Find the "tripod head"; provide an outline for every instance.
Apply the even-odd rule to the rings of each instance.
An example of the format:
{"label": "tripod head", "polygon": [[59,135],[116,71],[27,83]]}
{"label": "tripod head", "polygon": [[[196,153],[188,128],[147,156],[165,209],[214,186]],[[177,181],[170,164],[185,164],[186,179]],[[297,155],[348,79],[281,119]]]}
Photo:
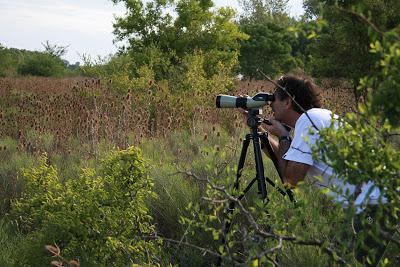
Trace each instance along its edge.
{"label": "tripod head", "polygon": [[[260,117],[262,114],[262,109],[248,109],[247,118],[247,124],[251,129],[256,128],[262,124],[260,123],[264,123],[268,125],[272,125],[272,124],[268,119],[264,119]],[[291,131],[291,129],[288,125],[284,124],[282,124],[285,128],[287,131]]]}
{"label": "tripod head", "polygon": [[260,117],[262,114],[262,109],[248,109],[247,118],[247,125],[251,128],[258,128],[258,126],[260,126],[263,121],[264,120]]}

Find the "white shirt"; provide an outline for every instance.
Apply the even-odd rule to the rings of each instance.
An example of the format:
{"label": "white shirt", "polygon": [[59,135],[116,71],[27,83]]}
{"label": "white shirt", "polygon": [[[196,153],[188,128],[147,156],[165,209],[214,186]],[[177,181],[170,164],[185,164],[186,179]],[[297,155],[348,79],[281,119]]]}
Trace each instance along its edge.
{"label": "white shirt", "polygon": [[[336,176],[333,170],[323,162],[313,158],[311,148],[319,138],[319,133],[313,126],[311,122],[304,112],[296,122],[293,140],[290,147],[283,157],[283,159],[306,164],[311,166],[306,176],[319,188],[329,188],[328,195],[332,196],[334,201],[342,203],[344,206],[348,206],[348,202],[345,196],[353,195],[356,187],[354,185],[344,182]],[[333,115],[331,111],[324,109],[314,108],[307,111],[308,115],[318,129],[329,127],[332,122],[332,117],[337,119],[337,115]],[[360,205],[365,201],[370,204],[377,204],[380,194],[379,190],[371,181],[362,185],[360,193],[355,201],[355,205]],[[318,177],[322,177],[322,181],[316,178]]]}

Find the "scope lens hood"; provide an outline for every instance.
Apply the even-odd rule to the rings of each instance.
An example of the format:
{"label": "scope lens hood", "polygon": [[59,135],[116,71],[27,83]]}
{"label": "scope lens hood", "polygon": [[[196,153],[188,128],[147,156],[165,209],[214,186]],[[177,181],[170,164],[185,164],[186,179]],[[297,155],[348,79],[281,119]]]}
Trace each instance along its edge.
{"label": "scope lens hood", "polygon": [[221,97],[219,94],[216,99],[216,106],[217,108],[221,108],[221,104],[220,106],[221,102]]}

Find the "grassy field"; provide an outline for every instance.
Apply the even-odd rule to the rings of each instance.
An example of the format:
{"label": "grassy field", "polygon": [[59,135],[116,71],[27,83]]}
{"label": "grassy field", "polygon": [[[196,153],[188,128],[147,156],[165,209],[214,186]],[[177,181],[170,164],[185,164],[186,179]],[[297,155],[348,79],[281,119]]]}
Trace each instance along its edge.
{"label": "grassy field", "polygon": [[[158,236],[165,238],[162,248],[151,262],[157,262],[164,266],[170,263],[186,266],[209,266],[216,263],[216,258],[186,244],[191,244],[217,252],[220,243],[213,238],[212,228],[221,224],[223,220],[219,214],[207,229],[205,221],[202,225],[195,223],[214,218],[213,211],[222,208],[217,205],[211,205],[206,201],[212,194],[207,183],[196,179],[188,173],[204,178],[213,178],[216,183],[231,188],[242,139],[247,130],[238,112],[234,110],[220,110],[215,107],[215,93],[182,94],[169,92],[163,84],[149,84],[148,88],[134,89],[122,95],[113,91],[107,84],[91,78],[66,78],[62,79],[29,77],[25,78],[0,78],[0,199],[1,215],[7,219],[0,221],[0,242],[8,245],[0,247],[1,263],[5,266],[44,266],[52,259],[41,254],[42,248],[31,240],[45,240],[56,229],[67,229],[62,221],[58,227],[41,222],[46,227],[37,232],[34,227],[31,232],[21,231],[21,225],[16,225],[13,208],[16,200],[23,196],[28,177],[34,177],[35,171],[28,175],[21,171],[37,166],[39,157],[46,153],[46,163],[57,170],[55,188],[64,188],[65,192],[55,190],[50,197],[57,199],[68,199],[69,194],[81,194],[79,190],[70,192],[69,185],[82,181],[87,184],[86,169],[91,169],[101,177],[104,159],[111,151],[125,149],[133,145],[141,148],[146,172],[154,181],[154,191],[157,197],[146,200],[146,207]],[[338,214],[327,214],[320,205],[321,200],[314,192],[299,193],[300,206],[313,206],[312,210],[297,209],[289,212],[278,194],[271,193],[271,218],[275,219],[266,226],[291,228],[292,232],[305,238],[323,238],[334,239],[336,229],[329,226],[328,220],[341,220]],[[289,244],[273,256],[284,266],[326,266],[334,263],[317,247],[297,247]],[[355,105],[350,86],[343,82],[323,80],[319,81],[325,100],[324,106],[341,115],[353,110]],[[236,81],[231,94],[245,94],[252,95],[260,91],[272,92],[273,86],[263,81]],[[243,183],[252,179],[255,172],[251,152],[247,159]],[[266,175],[277,182],[278,178],[270,162],[265,159]],[[66,257],[80,256],[82,262],[91,257],[66,249]],[[245,203],[249,205],[260,205],[251,200],[257,198],[253,189]],[[208,217],[192,211],[198,205],[199,210],[212,214]],[[61,250],[72,245],[58,240]],[[62,204],[55,202],[53,209],[62,208]],[[241,250],[246,249],[248,245],[244,243],[237,247]],[[266,107],[263,115],[270,116],[270,109]],[[181,242],[177,245],[165,240],[176,240]],[[89,180],[87,195],[91,195]],[[15,254],[22,255],[21,259],[16,258]],[[244,229],[237,230],[245,235]],[[47,216],[45,222],[53,219]],[[47,210],[42,214],[52,214]],[[302,221],[297,218],[309,218]]]}

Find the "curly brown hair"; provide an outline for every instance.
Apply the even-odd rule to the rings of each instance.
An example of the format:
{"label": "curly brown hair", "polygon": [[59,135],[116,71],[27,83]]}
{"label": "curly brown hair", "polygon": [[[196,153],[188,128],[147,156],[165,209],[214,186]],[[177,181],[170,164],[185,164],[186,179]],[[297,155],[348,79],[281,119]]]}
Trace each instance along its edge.
{"label": "curly brown hair", "polygon": [[[281,77],[276,83],[285,88],[287,92],[277,86],[275,93],[279,98],[281,100],[288,98],[290,94],[303,109],[307,111],[312,108],[321,108],[322,106],[321,91],[319,87],[315,85],[311,78],[305,76],[303,77],[298,76],[289,74]],[[301,114],[304,112],[297,104],[293,103],[293,107],[295,111]]]}

